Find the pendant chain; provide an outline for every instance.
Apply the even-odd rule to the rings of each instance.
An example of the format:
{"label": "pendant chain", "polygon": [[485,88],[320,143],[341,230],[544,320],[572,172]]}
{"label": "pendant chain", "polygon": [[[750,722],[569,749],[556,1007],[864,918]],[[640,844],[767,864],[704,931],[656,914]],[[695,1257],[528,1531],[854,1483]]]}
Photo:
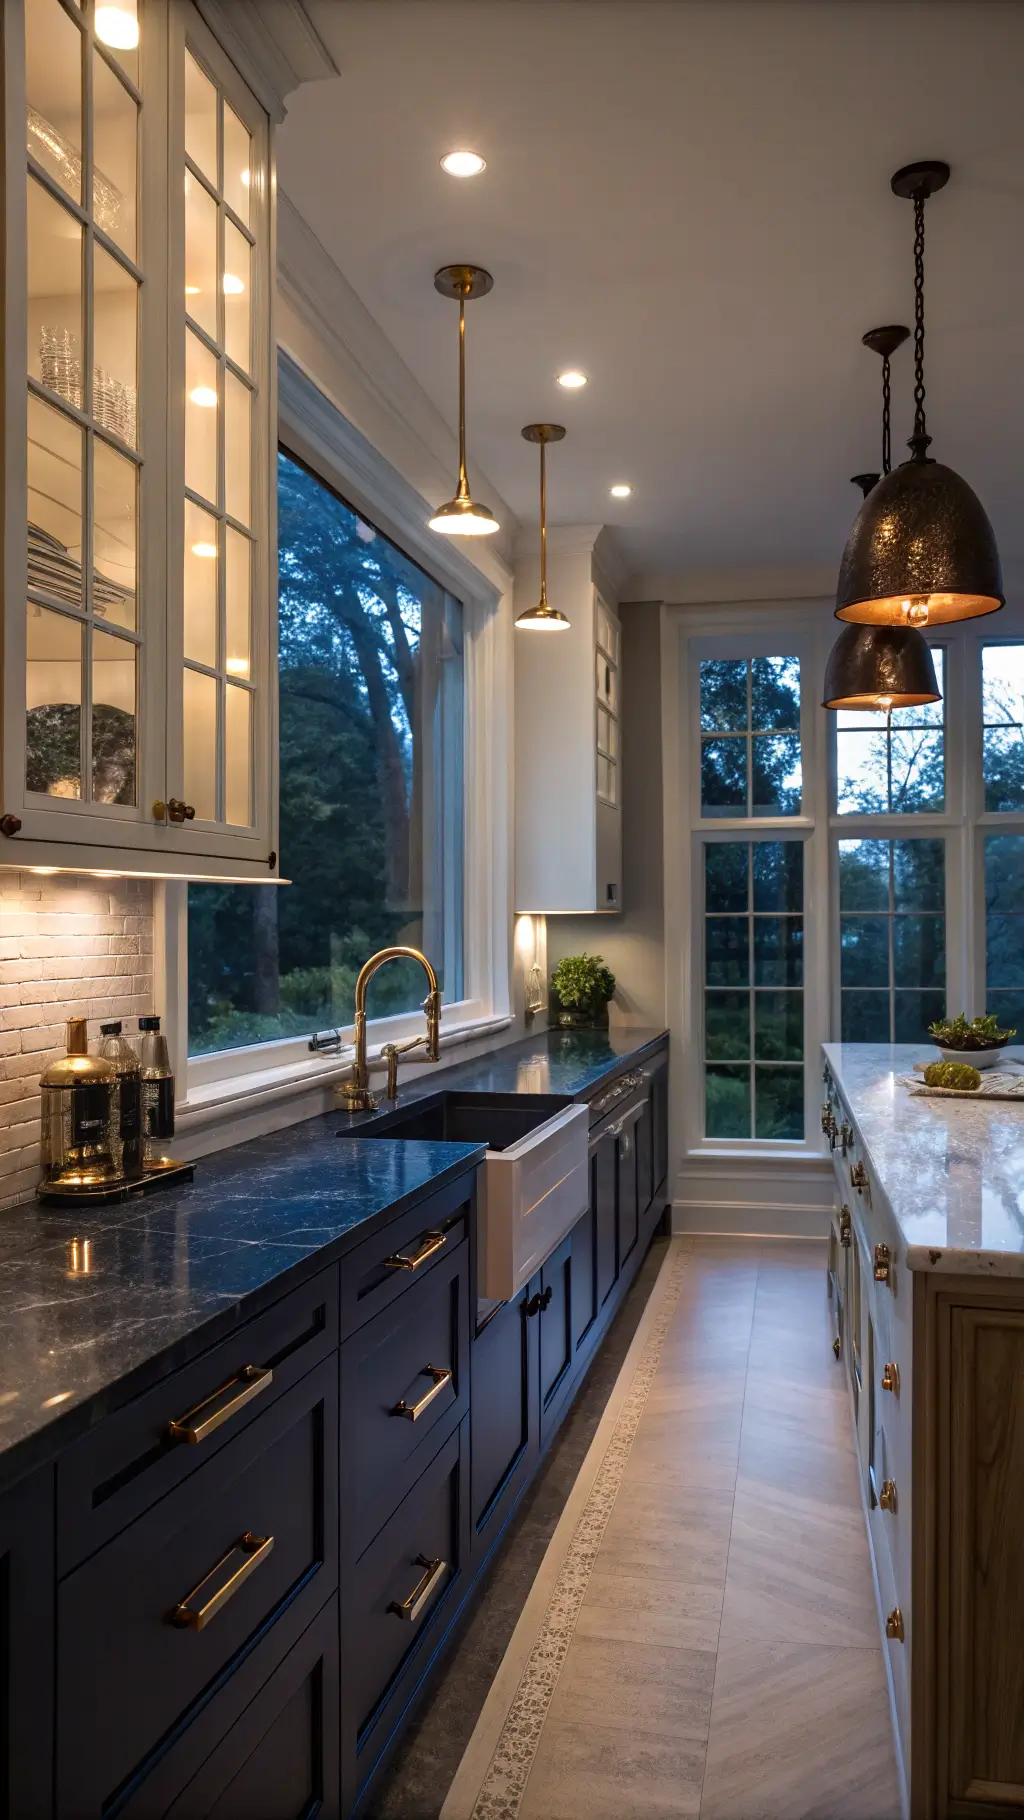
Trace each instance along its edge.
{"label": "pendant chain", "polygon": [[882,400],[883,404],[882,421],[882,467],[883,475],[888,475],[891,470],[891,436],[890,413],[891,402],[890,357],[886,354],[883,358],[882,373]]}
{"label": "pendant chain", "polygon": [[915,375],[914,395],[915,407],[914,430],[910,445],[917,459],[923,459],[930,440],[927,434],[925,417],[924,352],[925,329],[924,324],[924,218],[925,196],[917,193],[914,197],[915,236],[914,242],[915,292],[915,310],[914,353]]}

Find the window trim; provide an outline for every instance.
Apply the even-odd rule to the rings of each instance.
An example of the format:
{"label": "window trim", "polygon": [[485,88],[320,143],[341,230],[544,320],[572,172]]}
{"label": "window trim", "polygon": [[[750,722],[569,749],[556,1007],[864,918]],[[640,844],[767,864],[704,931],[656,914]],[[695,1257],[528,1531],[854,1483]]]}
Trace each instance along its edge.
{"label": "window trim", "polygon": [[[279,441],[283,447],[462,601],[465,644],[463,999],[443,1007],[442,1048],[504,1029],[511,1023],[511,722],[512,718],[511,577],[504,589],[427,528],[425,502],[284,350],[278,352]],[[326,1085],[345,1072],[353,1054],[351,1025],[342,1030],[343,1049],[330,1057],[310,1055],[305,1035],[188,1058],[187,973],[187,884],[167,880],[157,892],[156,973],[175,1073],[186,1088],[179,1101],[184,1114],[233,1099],[284,1095]],[[372,1058],[383,1043],[419,1033],[423,1016],[417,1011],[370,1022],[367,1045]]]}

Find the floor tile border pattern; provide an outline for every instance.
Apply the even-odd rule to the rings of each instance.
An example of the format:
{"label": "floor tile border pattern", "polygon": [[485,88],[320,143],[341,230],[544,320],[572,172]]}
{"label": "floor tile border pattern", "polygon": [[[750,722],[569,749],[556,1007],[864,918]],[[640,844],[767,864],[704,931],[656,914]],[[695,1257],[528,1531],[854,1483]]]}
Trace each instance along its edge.
{"label": "floor tile border pattern", "polygon": [[516,1820],[550,1706],[655,1375],[690,1263],[686,1250],[672,1248],[666,1259],[667,1283],[591,1489],[572,1536],[538,1634],[517,1687],[472,1810],[471,1820]]}

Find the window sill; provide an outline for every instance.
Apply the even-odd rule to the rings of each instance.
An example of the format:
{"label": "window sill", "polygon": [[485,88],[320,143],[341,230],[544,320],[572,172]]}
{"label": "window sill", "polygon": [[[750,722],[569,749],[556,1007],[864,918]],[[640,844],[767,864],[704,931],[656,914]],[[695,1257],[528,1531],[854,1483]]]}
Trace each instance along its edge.
{"label": "window sill", "polygon": [[767,1162],[783,1163],[787,1165],[817,1168],[830,1163],[829,1154],[812,1148],[808,1145],[790,1145],[750,1140],[749,1146],[742,1149],[708,1145],[685,1150],[682,1159],[684,1165],[707,1161],[717,1163],[726,1162],[732,1165],[748,1165],[760,1168]]}
{"label": "window sill", "polygon": [[[254,1070],[191,1087],[176,1109],[176,1129],[184,1136],[241,1113],[291,1100],[310,1099],[309,1115],[331,1108],[322,1102],[334,1084],[347,1076],[354,1058],[354,1048],[348,1045],[327,1057],[320,1056],[263,1070]],[[440,1044],[443,1057],[449,1050],[511,1027],[511,1016],[494,1016],[474,1019],[442,1032]],[[380,1055],[380,1045],[370,1045],[368,1055],[371,1060]],[[402,1078],[415,1078],[416,1061],[410,1061],[409,1071]]]}

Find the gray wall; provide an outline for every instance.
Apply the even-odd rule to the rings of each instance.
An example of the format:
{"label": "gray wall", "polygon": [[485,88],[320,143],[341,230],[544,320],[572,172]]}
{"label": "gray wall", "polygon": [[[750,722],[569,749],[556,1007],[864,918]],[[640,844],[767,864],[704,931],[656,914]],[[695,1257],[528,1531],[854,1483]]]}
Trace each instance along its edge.
{"label": "gray wall", "polygon": [[616,976],[619,986],[609,1014],[613,1024],[663,1027],[666,1023],[661,692],[661,603],[641,602],[621,605],[622,639],[623,865],[623,914],[615,916],[548,916],[547,941],[549,971],[563,955],[586,951],[601,954]]}

